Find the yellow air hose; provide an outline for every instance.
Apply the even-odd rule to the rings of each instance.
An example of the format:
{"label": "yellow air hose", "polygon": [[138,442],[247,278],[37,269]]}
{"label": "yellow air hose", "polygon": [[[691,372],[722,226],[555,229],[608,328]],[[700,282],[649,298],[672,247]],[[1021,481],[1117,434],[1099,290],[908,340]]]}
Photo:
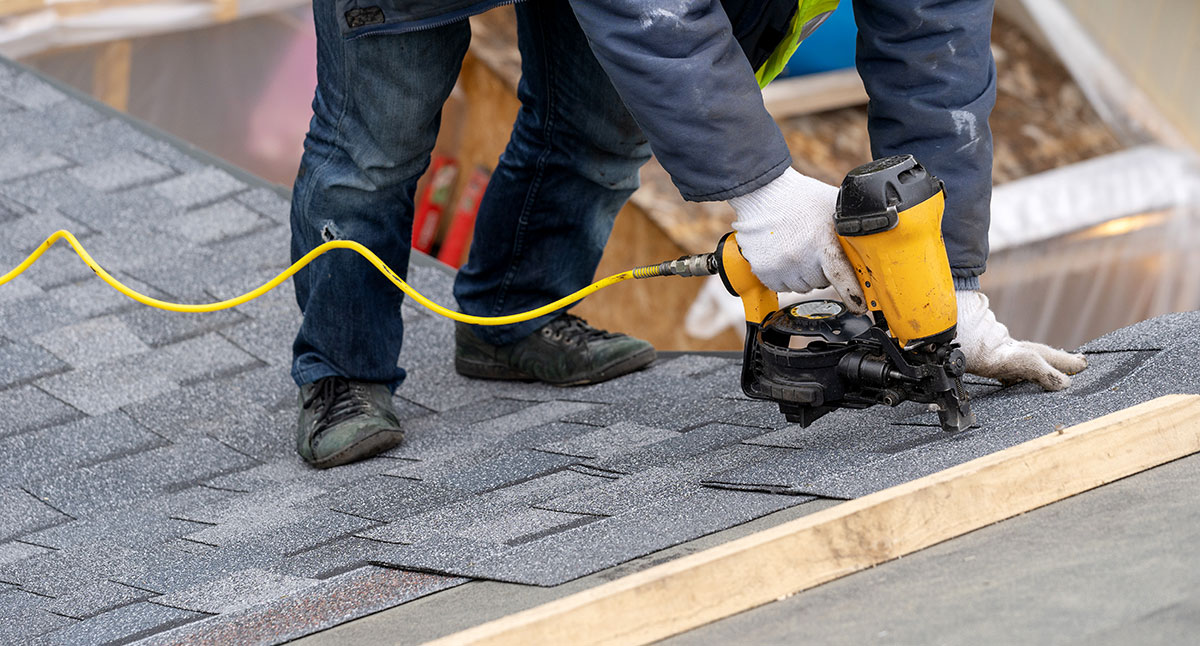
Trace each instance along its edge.
{"label": "yellow air hose", "polygon": [[231,308],[258,298],[278,286],[321,255],[335,249],[349,249],[361,255],[397,287],[419,304],[442,316],[465,323],[488,326],[506,325],[531,320],[556,311],[604,288],[626,280],[668,275],[670,263],[640,267],[610,276],[546,305],[523,313],[490,317],[475,316],[454,311],[433,302],[410,286],[373,252],[358,242],[347,240],[329,241],[315,248],[278,275],[256,289],[231,299],[205,304],[181,304],[164,301],[142,294],[123,284],[100,266],[69,231],[59,230],[50,236],[19,265],[0,277],[0,287],[24,272],[47,250],[59,240],[66,240],[87,266],[115,290],[140,303],[167,311],[187,313],[207,313]]}

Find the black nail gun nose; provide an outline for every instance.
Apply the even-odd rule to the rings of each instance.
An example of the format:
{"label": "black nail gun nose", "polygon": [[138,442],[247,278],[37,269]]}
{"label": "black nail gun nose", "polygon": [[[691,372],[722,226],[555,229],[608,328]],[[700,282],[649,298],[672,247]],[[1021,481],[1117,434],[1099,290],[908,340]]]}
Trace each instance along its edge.
{"label": "black nail gun nose", "polygon": [[788,421],[807,426],[835,408],[865,408],[879,403],[894,406],[906,400],[935,404],[945,431],[965,430],[976,423],[962,381],[966,360],[955,343],[957,313],[955,291],[941,231],[944,197],[943,184],[908,154],[879,160],[856,168],[843,181],[834,218],[838,238],[856,273],[872,315],[853,315],[839,301],[815,300],[779,309],[778,298],[755,277],[731,233],[724,235],[715,253],[683,258],[665,265],[663,274],[688,275],[719,273],[727,289],[743,301],[747,325],[741,386],[747,396],[776,402]]}

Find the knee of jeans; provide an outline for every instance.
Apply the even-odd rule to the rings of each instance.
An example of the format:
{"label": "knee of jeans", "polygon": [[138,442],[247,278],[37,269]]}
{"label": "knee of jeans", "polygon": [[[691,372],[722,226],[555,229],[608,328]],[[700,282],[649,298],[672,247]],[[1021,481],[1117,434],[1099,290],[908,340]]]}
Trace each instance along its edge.
{"label": "knee of jeans", "polygon": [[633,131],[621,128],[618,124],[594,124],[586,132],[574,133],[573,141],[567,144],[567,151],[576,172],[602,187],[618,190],[635,190],[639,184],[639,169],[649,160],[651,155],[649,145],[636,126]]}

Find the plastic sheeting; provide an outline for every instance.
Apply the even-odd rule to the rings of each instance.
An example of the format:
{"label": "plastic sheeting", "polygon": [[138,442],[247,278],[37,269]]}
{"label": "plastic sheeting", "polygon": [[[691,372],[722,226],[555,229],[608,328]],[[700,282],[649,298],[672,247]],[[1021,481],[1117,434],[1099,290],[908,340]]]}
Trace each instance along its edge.
{"label": "plastic sheeting", "polygon": [[[992,253],[982,284],[1000,321],[1005,322],[1016,337],[1071,347],[1112,330],[1162,313],[1200,309],[1200,162],[1192,152],[1152,146],[1128,150],[1014,181],[994,189],[990,238]],[[731,327],[742,332],[744,317],[740,300],[729,295],[715,276],[705,285],[684,320],[689,335],[708,339]],[[805,295],[781,294],[781,303],[813,298],[838,298],[833,290],[819,290]]]}
{"label": "plastic sheeting", "polygon": [[[211,0],[181,0],[142,4],[135,7],[121,6],[76,13],[68,11],[61,14],[53,8],[14,15],[0,19],[0,54],[13,58],[28,56],[56,48],[71,47],[201,28],[222,22],[221,7]],[[307,0],[241,0],[236,5],[238,18],[261,15],[310,4]],[[60,2],[58,6],[70,6]]]}

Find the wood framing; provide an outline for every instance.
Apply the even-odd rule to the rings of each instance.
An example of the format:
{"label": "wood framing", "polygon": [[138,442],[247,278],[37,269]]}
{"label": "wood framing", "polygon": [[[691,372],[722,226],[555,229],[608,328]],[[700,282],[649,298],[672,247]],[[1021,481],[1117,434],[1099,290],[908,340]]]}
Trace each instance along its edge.
{"label": "wood framing", "polygon": [[45,8],[45,0],[0,0],[0,17],[39,10]]}
{"label": "wood framing", "polygon": [[847,69],[776,80],[763,89],[763,98],[766,108],[776,120],[864,104],[869,100],[857,70]]}
{"label": "wood framing", "polygon": [[1200,451],[1200,395],[1168,395],[856,500],[850,501],[781,525],[435,641],[432,645],[644,644],[676,634],[881,563],[1147,469]]}
{"label": "wood framing", "polygon": [[94,64],[93,77],[93,95],[101,101],[118,110],[125,111],[128,106],[130,90],[132,59],[132,42],[128,40],[118,40],[104,44]]}

